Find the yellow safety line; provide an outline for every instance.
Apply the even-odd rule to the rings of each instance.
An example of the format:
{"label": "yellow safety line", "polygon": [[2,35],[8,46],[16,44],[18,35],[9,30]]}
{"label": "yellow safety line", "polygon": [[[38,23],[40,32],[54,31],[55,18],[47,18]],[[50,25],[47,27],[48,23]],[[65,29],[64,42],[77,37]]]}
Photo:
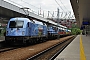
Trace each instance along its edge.
{"label": "yellow safety line", "polygon": [[82,41],[82,37],[80,35],[80,60],[86,60],[86,55],[85,57],[84,49]]}

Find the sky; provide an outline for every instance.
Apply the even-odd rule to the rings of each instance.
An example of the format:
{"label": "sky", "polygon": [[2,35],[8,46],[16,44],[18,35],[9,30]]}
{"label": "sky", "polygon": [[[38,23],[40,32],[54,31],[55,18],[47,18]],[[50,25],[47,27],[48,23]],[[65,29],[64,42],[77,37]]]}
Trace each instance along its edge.
{"label": "sky", "polygon": [[[3,0],[9,2],[22,8],[24,7],[28,7],[30,10],[28,11],[30,11],[41,16],[44,16],[45,18],[49,17],[53,18],[51,17],[56,18],[57,16],[57,8],[59,8],[59,12],[61,12],[59,14],[60,18],[71,18],[73,16],[73,12],[70,2],[70,0]],[[49,10],[49,14],[48,16],[48,12]]]}

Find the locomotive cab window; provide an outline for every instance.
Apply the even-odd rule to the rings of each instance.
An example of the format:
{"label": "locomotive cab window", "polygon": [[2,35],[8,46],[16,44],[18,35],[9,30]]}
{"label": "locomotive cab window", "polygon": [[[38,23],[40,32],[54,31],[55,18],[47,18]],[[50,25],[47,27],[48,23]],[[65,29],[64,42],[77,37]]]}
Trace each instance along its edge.
{"label": "locomotive cab window", "polygon": [[9,28],[15,28],[16,26],[15,27],[16,23],[15,21],[10,21]]}
{"label": "locomotive cab window", "polygon": [[10,21],[9,27],[12,28],[23,28],[24,21]]}

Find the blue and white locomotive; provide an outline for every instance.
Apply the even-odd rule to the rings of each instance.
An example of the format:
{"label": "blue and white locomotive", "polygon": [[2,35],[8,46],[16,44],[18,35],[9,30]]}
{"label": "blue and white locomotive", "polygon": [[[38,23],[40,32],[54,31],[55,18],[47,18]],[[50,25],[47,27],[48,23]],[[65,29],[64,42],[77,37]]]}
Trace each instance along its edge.
{"label": "blue and white locomotive", "polygon": [[36,42],[41,39],[46,38],[47,38],[47,26],[34,23],[30,20],[27,18],[22,18],[18,17],[20,18],[11,18],[8,23],[6,30],[6,34],[5,39],[6,42],[22,42],[24,43],[29,42],[33,42],[31,43]]}
{"label": "blue and white locomotive", "polygon": [[63,25],[63,29],[53,25],[45,25],[44,23],[40,24],[37,22],[33,22],[34,20],[33,21],[27,18],[24,18],[19,17],[15,18],[11,18],[8,23],[7,25],[6,32],[5,40],[6,42],[10,42],[14,43],[12,42],[16,43],[14,42],[19,43],[29,43],[27,42],[33,43],[42,42],[43,40],[47,40],[47,38],[57,38],[58,35],[65,35],[66,33],[66,31],[61,31],[65,28],[64,27]]}

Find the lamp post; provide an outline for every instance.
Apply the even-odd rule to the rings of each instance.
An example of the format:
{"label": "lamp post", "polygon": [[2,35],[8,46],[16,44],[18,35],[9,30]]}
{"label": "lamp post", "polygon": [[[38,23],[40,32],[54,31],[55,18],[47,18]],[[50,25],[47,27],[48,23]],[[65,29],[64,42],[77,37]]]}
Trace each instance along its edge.
{"label": "lamp post", "polygon": [[[57,8],[57,28],[59,25],[59,8]],[[58,33],[57,39],[60,39],[58,38],[60,37]],[[59,33],[59,28],[58,31]]]}

